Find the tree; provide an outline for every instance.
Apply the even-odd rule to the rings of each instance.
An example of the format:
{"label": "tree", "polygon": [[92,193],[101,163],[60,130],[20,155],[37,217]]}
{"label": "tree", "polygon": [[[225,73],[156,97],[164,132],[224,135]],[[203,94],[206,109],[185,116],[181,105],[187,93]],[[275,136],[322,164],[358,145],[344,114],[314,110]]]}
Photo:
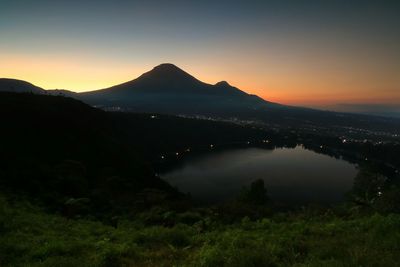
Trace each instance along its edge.
{"label": "tree", "polygon": [[267,189],[266,189],[264,184],[264,180],[260,179],[257,179],[251,183],[250,188],[244,188],[239,197],[239,200],[246,203],[258,205],[262,205],[266,203],[269,199],[267,195]]}
{"label": "tree", "polygon": [[364,205],[369,206],[373,205],[376,200],[380,197],[384,189],[387,178],[374,170],[370,168],[362,166],[354,180],[353,190],[352,188],[353,199],[356,203]]}
{"label": "tree", "polygon": [[400,213],[400,187],[397,185],[393,185],[381,193],[375,204],[375,208],[379,211],[385,213]]}

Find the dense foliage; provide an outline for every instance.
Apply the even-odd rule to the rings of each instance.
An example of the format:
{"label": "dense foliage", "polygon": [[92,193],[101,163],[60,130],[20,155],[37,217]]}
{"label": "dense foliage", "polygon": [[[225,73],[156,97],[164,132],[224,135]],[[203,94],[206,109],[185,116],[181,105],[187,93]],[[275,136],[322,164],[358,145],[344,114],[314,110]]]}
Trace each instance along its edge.
{"label": "dense foliage", "polygon": [[[331,212],[316,214],[304,212],[299,214],[280,214],[252,221],[247,216],[232,224],[226,224],[199,212],[173,214],[167,211],[151,211],[138,215],[135,220],[122,220],[117,228],[96,221],[86,220],[70,220],[58,215],[51,215],[22,201],[10,201],[1,196],[0,201],[0,266],[166,266],[301,266],[398,266],[400,259],[400,216],[371,214],[367,216],[348,215],[348,217],[341,217]],[[160,224],[150,225],[147,221],[152,217],[161,215],[175,221],[175,225],[169,226]]]}

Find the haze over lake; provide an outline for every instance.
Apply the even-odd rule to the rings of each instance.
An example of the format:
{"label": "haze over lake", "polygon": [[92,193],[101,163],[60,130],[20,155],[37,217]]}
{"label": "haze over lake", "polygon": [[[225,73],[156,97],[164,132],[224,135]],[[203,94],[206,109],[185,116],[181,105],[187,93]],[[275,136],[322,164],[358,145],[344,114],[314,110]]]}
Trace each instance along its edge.
{"label": "haze over lake", "polygon": [[269,150],[257,148],[239,149],[224,151],[218,151],[186,160],[182,166],[163,175],[164,179],[186,193],[190,193],[195,200],[202,202],[209,202],[213,203],[236,198],[243,186],[249,186],[251,182],[257,179],[263,179],[268,190],[269,196],[275,201],[286,203],[335,203],[344,199],[344,194],[351,189],[357,170],[353,164],[311,151],[298,146],[294,149],[284,148]]}

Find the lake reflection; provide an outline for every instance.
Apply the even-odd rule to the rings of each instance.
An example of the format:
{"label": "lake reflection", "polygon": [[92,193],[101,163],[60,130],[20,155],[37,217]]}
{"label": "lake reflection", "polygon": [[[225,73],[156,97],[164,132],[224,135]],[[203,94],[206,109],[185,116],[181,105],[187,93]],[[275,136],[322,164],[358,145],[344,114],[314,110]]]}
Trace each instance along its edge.
{"label": "lake reflection", "polygon": [[307,150],[297,146],[295,149],[281,148],[273,150],[268,150],[256,148],[239,149],[224,151],[218,151],[194,158],[185,162],[181,168],[171,171],[161,176],[184,193],[190,192],[194,199],[203,202],[213,203],[235,198],[243,186],[247,186],[253,181],[260,178],[264,180],[270,197],[276,201],[293,204],[298,203],[333,203],[343,200],[343,194],[351,189],[357,171],[355,165]]}

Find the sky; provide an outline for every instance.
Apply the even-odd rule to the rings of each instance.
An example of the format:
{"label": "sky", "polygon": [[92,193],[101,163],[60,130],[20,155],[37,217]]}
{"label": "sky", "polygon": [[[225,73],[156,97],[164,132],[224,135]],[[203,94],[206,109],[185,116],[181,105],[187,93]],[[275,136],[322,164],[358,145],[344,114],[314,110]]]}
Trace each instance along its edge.
{"label": "sky", "polygon": [[0,0],[0,77],[15,78],[25,80],[46,89],[69,89],[75,91],[85,91],[104,88],[133,79],[162,63],[173,63],[204,82],[213,83],[223,80],[249,93],[258,95],[270,101],[293,105],[310,106],[325,106],[344,103],[400,105],[400,1],[382,0],[322,0],[206,1],[151,1],[99,0],[95,1],[21,0]]}

